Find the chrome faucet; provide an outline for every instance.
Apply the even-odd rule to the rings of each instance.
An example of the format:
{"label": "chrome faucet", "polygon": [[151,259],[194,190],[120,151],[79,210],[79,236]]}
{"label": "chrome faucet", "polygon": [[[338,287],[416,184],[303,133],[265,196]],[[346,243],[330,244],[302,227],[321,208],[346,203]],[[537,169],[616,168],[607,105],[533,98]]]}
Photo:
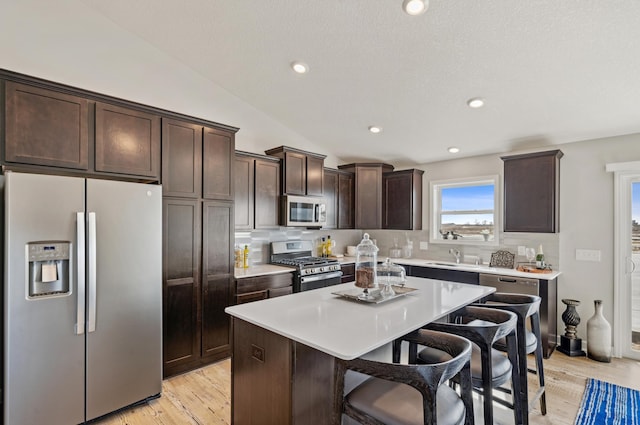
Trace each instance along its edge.
{"label": "chrome faucet", "polygon": [[452,248],[450,250],[449,248],[449,253],[453,255],[455,257],[456,261],[456,263],[460,264],[460,254],[461,256],[460,250]]}

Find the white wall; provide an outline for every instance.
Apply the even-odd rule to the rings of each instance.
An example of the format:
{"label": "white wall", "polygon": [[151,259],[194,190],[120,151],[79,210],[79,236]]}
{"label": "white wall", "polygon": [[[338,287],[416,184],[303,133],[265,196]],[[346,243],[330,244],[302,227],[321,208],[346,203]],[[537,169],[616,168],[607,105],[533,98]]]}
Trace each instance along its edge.
{"label": "white wall", "polygon": [[[0,10],[0,67],[9,70],[189,115],[241,128],[236,137],[236,149],[260,153],[270,148],[285,145],[328,155],[323,147],[283,126],[264,112],[258,110],[165,54],[138,37],[127,32],[77,0],[3,0]],[[326,160],[327,166],[335,166],[338,160],[330,154]]]}
{"label": "white wall", "polygon": [[[610,163],[640,160],[640,134],[622,136],[584,141],[554,146],[546,146],[538,150],[561,149],[564,155],[560,162],[560,231],[557,236],[531,233],[500,234],[500,246],[513,247],[520,244],[535,246],[540,242],[557,264],[556,268],[563,273],[558,280],[558,333],[564,334],[564,325],[560,317],[565,308],[561,298],[579,299],[581,303],[577,310],[581,317],[577,335],[586,341],[586,322],[594,313],[593,300],[603,299],[605,317],[613,324],[613,299],[614,195],[614,185],[613,174],[605,171],[606,164]],[[459,159],[416,166],[425,171],[423,183],[424,191],[423,228],[428,230],[429,198],[429,181],[494,174],[500,174],[502,181],[502,154]],[[576,261],[575,249],[601,250],[601,262]],[[441,257],[443,252],[434,246],[434,254]],[[429,254],[417,252],[418,256],[429,256]],[[429,237],[425,230],[422,237]]]}

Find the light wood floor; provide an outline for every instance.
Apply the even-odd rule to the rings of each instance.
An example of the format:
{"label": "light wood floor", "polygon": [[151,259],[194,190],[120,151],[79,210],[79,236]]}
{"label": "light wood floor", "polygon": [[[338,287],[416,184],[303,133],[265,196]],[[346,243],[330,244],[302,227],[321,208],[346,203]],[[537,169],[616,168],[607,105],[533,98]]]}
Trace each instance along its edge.
{"label": "light wood floor", "polygon": [[[230,424],[230,360],[225,360],[192,372],[164,380],[162,397],[145,405],[116,413],[96,423],[102,425],[152,425],[156,424],[171,425],[194,424],[203,425]],[[610,363],[600,363],[583,358],[570,358],[556,351],[545,363],[545,369],[547,388],[547,416],[542,416],[537,408],[530,413],[530,423],[534,425],[556,425],[573,424],[583,393],[587,377],[592,377],[620,385],[640,390],[640,362],[622,359],[615,359]],[[496,412],[496,423],[505,424],[513,423],[511,411]],[[308,425],[314,425],[311,419]],[[535,381],[530,380],[532,387]],[[478,417],[482,412],[476,412]]]}

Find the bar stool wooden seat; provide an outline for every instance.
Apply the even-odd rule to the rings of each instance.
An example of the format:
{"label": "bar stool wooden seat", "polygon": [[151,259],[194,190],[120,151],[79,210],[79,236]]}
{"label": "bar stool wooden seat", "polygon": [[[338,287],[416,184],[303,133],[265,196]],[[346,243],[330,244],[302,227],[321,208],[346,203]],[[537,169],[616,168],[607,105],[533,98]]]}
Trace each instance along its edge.
{"label": "bar stool wooden seat", "polygon": [[[472,383],[475,390],[483,395],[483,412],[485,424],[493,424],[493,400],[513,409],[514,423],[519,424],[523,423],[524,407],[522,403],[522,398],[518,396],[520,392],[520,380],[517,371],[518,364],[516,331],[517,323],[517,316],[513,313],[501,310],[469,306],[450,314],[451,323],[433,322],[426,326],[427,329],[445,332],[465,337],[473,343],[471,366]],[[493,396],[493,389],[501,387],[510,381],[516,395],[512,397],[512,403]],[[428,347],[419,352],[417,356],[417,362],[429,362],[438,358],[441,354]],[[504,338],[508,348],[507,356],[492,348],[494,342]]]}
{"label": "bar stool wooden seat", "polygon": [[[471,377],[470,373],[471,343],[466,339],[453,335],[421,329],[405,336],[401,339],[411,344],[430,347],[441,351],[445,356],[443,360],[428,364],[409,364],[387,363],[362,359],[347,360],[335,359],[335,376],[336,390],[332,424],[337,425],[341,424],[343,414],[363,424],[388,425],[426,424],[449,425],[474,424]],[[348,393],[344,395],[345,375],[348,369],[371,376]],[[456,376],[461,385],[461,395],[446,385],[446,381]]]}
{"label": "bar stool wooden seat", "polygon": [[[473,304],[486,308],[491,308],[509,311],[515,313],[518,318],[517,330],[518,334],[519,375],[520,375],[522,403],[526,408],[526,414],[523,421],[528,425],[528,413],[539,399],[541,413],[546,416],[546,399],[544,377],[542,342],[540,331],[540,324],[539,311],[541,300],[539,296],[523,294],[499,293],[494,293],[483,299],[483,303]],[[529,401],[527,373],[531,372],[538,375],[539,388],[534,396]],[[536,369],[529,369],[527,363],[527,355],[532,353],[535,355]],[[502,351],[506,351],[505,340],[498,340],[493,347]],[[528,319],[531,330],[526,327]]]}

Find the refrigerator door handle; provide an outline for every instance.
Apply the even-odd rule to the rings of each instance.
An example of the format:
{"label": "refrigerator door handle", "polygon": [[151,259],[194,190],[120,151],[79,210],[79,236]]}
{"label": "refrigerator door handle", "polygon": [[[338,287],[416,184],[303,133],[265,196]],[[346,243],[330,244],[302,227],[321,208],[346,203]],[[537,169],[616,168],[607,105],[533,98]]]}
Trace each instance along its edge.
{"label": "refrigerator door handle", "polygon": [[79,335],[84,334],[85,328],[85,246],[85,214],[82,212],[77,212],[76,216],[77,244],[76,242],[77,258],[77,320],[75,326],[75,333]]}
{"label": "refrigerator door handle", "polygon": [[88,332],[94,332],[96,325],[96,243],[96,212],[89,212],[88,223],[88,257],[88,292]]}

